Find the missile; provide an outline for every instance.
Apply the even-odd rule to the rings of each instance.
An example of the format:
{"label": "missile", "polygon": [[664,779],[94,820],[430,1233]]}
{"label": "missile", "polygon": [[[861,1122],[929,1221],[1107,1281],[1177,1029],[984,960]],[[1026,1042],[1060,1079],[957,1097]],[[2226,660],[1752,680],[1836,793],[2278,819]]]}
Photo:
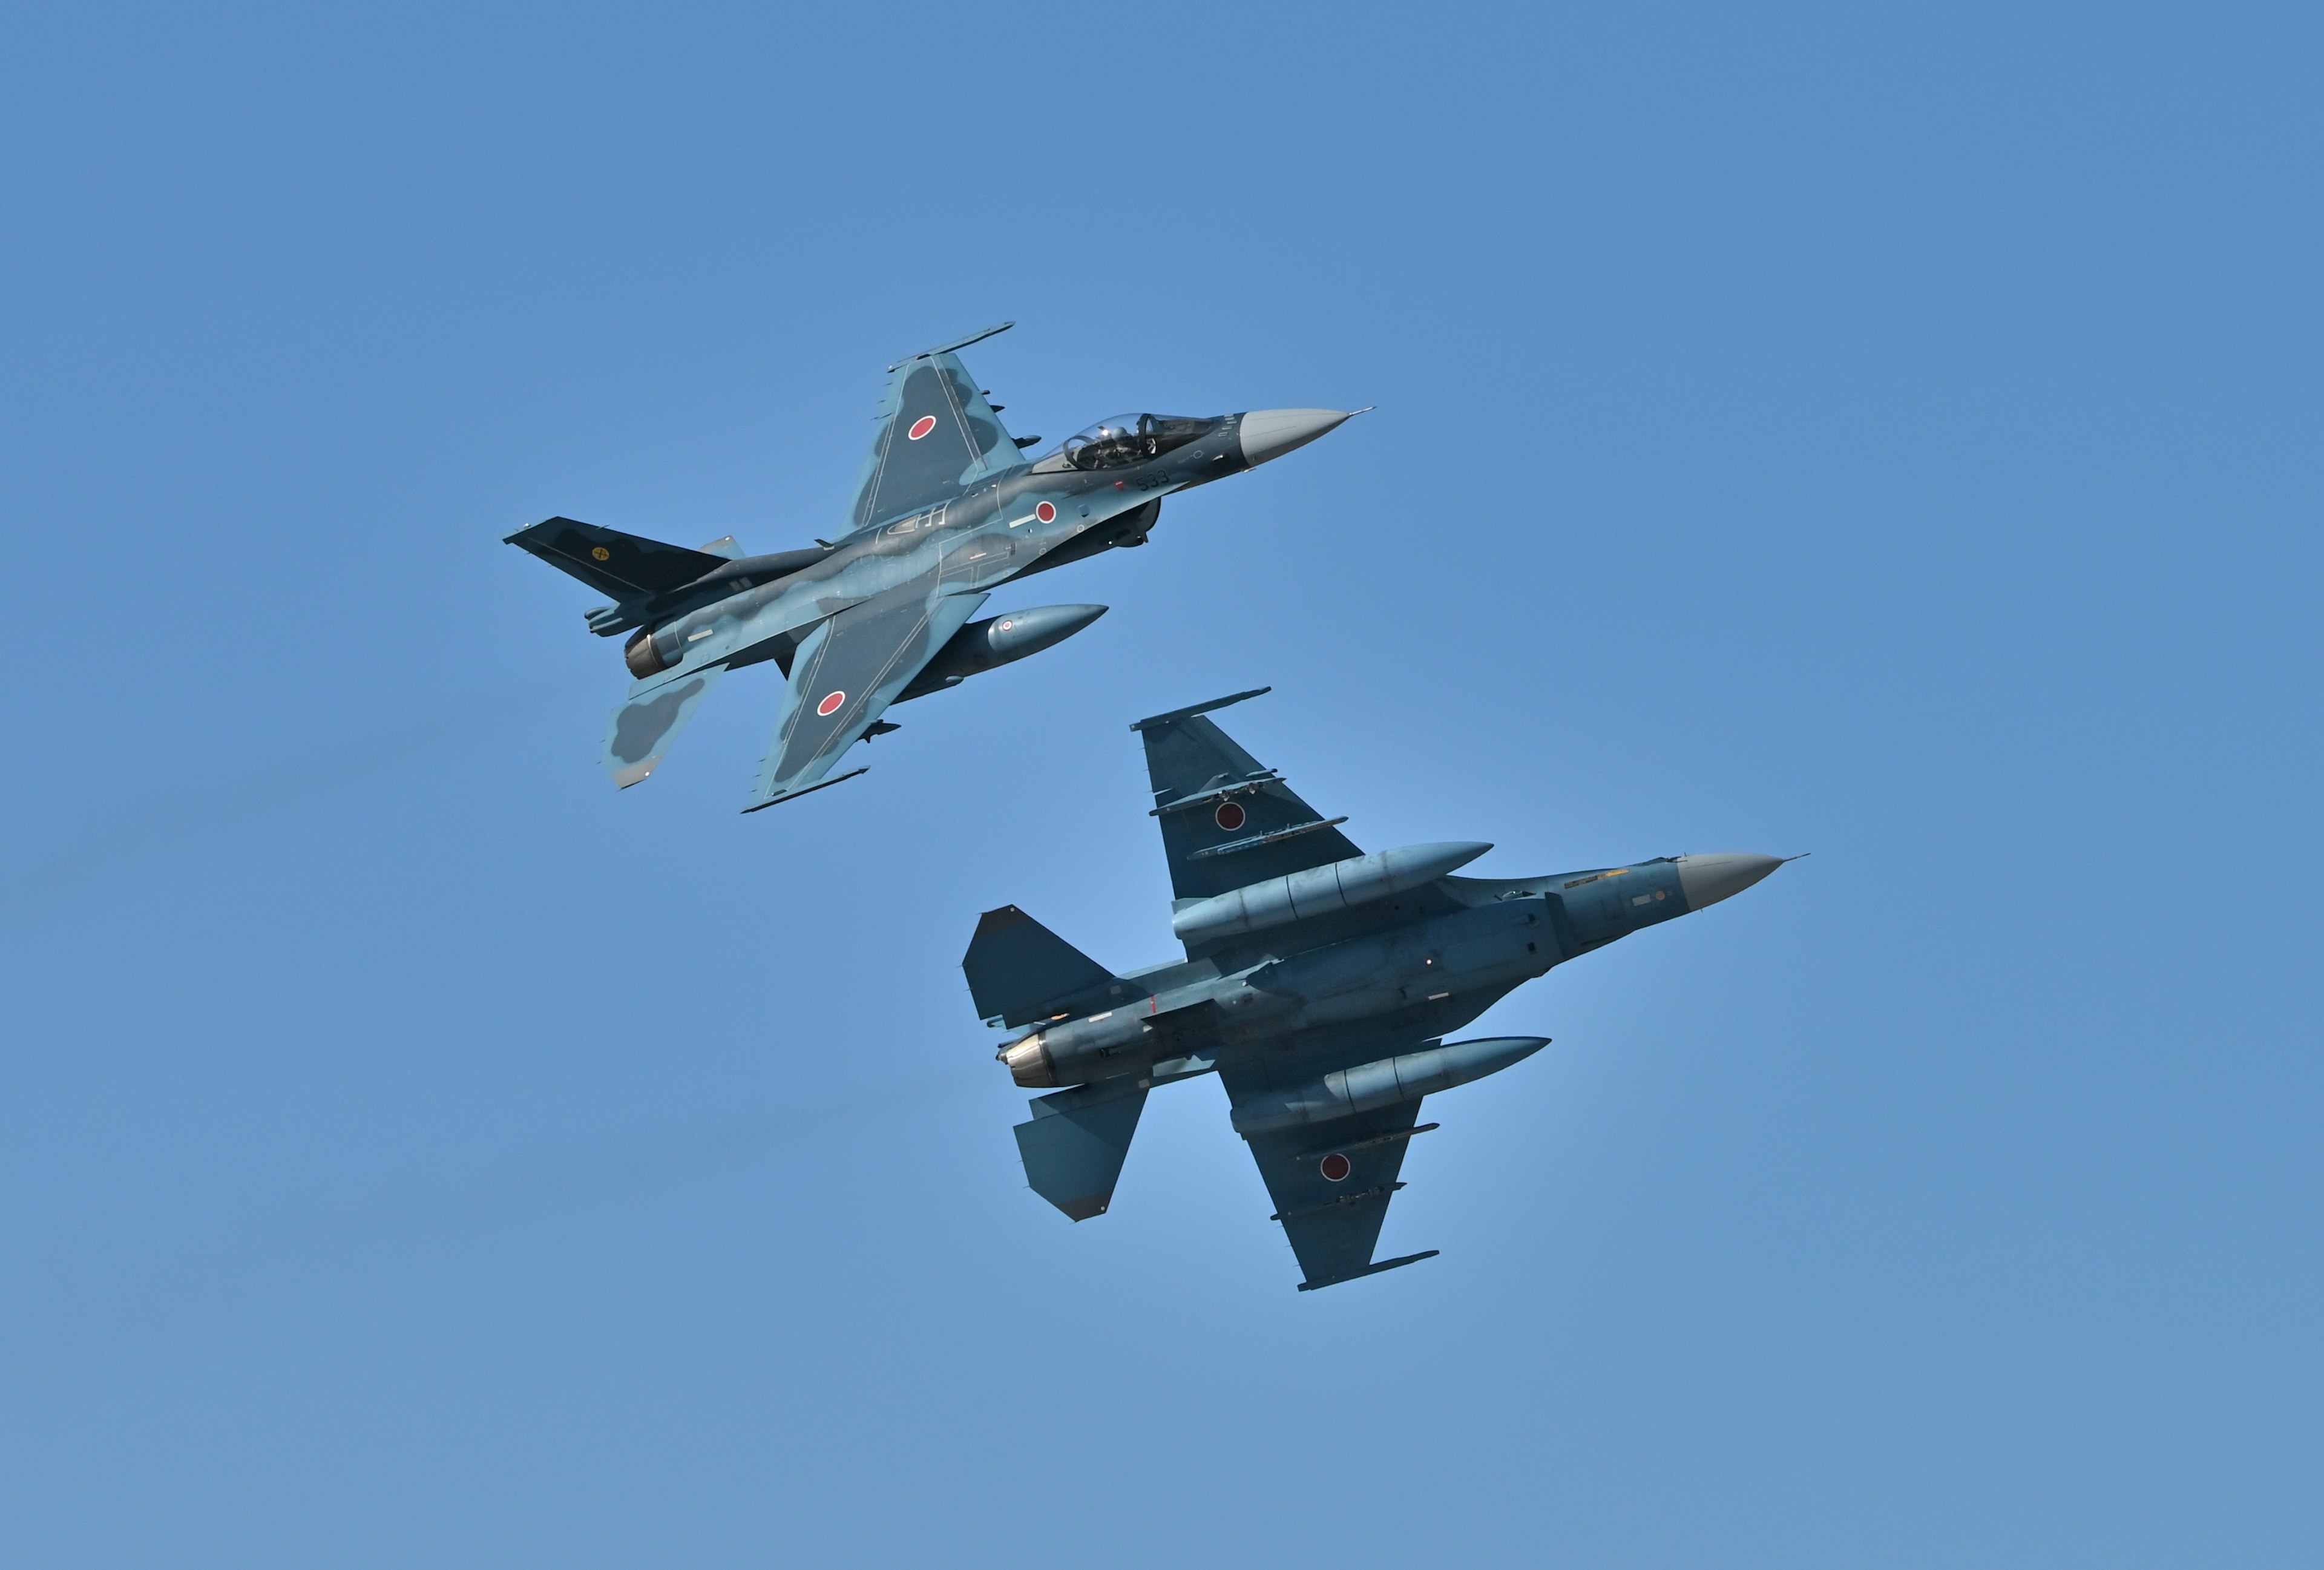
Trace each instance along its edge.
{"label": "missile", "polygon": [[1376,900],[1431,882],[1485,854],[1492,845],[1480,842],[1445,842],[1407,846],[1351,858],[1240,888],[1188,905],[1173,915],[1173,931],[1184,943],[1197,943],[1262,929]]}
{"label": "missile", "polygon": [[1249,1136],[1322,1122],[1408,1101],[1487,1076],[1524,1059],[1549,1043],[1547,1038],[1509,1037],[1480,1039],[1443,1045],[1337,1071],[1299,1087],[1248,1101],[1232,1108],[1231,1121],[1238,1132]]}
{"label": "missile", "polygon": [[971,623],[954,635],[897,698],[899,702],[947,688],[973,676],[1040,652],[1086,628],[1107,611],[1106,605],[1066,605],[1039,607]]}

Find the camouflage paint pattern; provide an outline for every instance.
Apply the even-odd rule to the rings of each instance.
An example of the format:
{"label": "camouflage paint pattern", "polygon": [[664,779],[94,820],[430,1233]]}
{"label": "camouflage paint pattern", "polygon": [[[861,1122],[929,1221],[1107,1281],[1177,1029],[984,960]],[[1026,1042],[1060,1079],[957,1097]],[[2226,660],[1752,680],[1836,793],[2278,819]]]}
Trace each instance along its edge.
{"label": "camouflage paint pattern", "polygon": [[[1248,470],[1236,416],[1142,418],[1102,441],[1071,440],[1037,460],[1027,460],[954,352],[988,332],[894,365],[846,532],[825,547],[768,556],[743,556],[730,538],[697,551],[557,517],[511,536],[509,540],[605,594],[614,602],[588,614],[601,636],[635,629],[651,654],[609,729],[603,766],[623,787],[645,779],[697,707],[717,670],[775,659],[791,679],[775,735],[745,811],[811,790],[962,628],[988,591],[1007,580],[1107,550],[1143,543],[1164,495]],[[829,714],[818,710],[832,691],[845,695]]]}

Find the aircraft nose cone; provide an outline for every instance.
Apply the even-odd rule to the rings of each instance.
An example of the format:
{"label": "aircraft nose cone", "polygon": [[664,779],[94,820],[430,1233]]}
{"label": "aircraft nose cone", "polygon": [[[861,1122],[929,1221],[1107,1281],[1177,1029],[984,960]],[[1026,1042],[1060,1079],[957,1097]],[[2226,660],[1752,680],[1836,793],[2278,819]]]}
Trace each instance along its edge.
{"label": "aircraft nose cone", "polygon": [[1690,911],[1695,911],[1729,897],[1761,881],[1784,863],[1782,858],[1749,853],[1713,853],[1677,857],[1676,863],[1681,886]]}
{"label": "aircraft nose cone", "polygon": [[1282,409],[1247,411],[1240,417],[1240,439],[1246,464],[1255,466],[1325,435],[1352,416],[1351,411],[1313,409]]}

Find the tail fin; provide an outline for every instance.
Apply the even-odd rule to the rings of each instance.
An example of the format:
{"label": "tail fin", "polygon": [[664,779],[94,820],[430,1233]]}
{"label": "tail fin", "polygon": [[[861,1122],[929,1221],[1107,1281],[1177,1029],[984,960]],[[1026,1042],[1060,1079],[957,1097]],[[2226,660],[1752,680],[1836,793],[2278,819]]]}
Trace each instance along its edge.
{"label": "tail fin", "polygon": [[1130,985],[1011,904],[982,915],[962,965],[980,1016],[988,1022],[1011,1026],[1028,1024],[1081,1008],[1093,1009],[1130,994]]}
{"label": "tail fin", "polygon": [[683,548],[560,517],[554,517],[507,537],[507,540],[619,602],[630,602],[684,586],[727,563],[727,556]]}

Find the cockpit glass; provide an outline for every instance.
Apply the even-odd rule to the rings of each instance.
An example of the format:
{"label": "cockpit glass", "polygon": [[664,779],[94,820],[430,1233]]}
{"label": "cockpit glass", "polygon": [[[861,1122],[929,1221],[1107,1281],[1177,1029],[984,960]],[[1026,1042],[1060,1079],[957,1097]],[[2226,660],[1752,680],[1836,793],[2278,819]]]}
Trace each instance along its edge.
{"label": "cockpit glass", "polygon": [[1066,440],[1062,451],[1074,467],[1087,471],[1138,465],[1200,438],[1213,429],[1216,421],[1203,418],[1137,413],[1116,416],[1102,420]]}

